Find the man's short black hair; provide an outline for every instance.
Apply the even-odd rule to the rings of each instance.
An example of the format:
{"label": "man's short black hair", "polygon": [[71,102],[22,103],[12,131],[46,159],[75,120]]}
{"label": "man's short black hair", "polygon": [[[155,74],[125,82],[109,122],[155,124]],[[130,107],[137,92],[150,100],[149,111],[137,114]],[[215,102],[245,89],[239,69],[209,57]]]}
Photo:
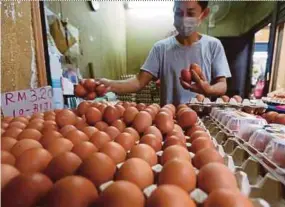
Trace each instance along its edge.
{"label": "man's short black hair", "polygon": [[[208,6],[208,3],[209,1],[198,0],[197,2],[200,6],[203,12]],[[172,9],[175,9],[175,4],[179,2],[179,0],[175,0],[174,3],[174,8]]]}
{"label": "man's short black hair", "polygon": [[202,9],[202,11],[206,9],[208,6],[208,1],[199,0],[198,3]]}

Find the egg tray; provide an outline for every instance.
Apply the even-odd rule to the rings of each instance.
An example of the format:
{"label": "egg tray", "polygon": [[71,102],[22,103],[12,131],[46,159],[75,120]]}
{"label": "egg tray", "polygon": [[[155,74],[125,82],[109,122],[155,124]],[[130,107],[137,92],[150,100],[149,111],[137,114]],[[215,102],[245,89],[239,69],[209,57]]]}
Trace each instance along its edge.
{"label": "egg tray", "polygon": [[[248,196],[250,192],[250,185],[248,177],[246,173],[241,170],[236,171],[236,167],[233,163],[233,158],[230,156],[225,154],[222,146],[218,145],[218,143],[213,138],[213,142],[216,148],[220,154],[224,157],[225,165],[229,167],[229,168],[235,175],[240,190],[243,194]],[[150,185],[143,189],[143,191],[145,198],[146,198],[150,197],[151,193],[158,187],[157,182],[158,184],[158,178],[159,174],[163,168],[163,166],[159,164],[157,164],[151,168],[154,174],[154,184]],[[196,205],[202,207],[205,200],[207,199],[208,195],[202,190],[198,188],[195,188],[194,190],[189,193],[190,198],[195,201]],[[252,201],[255,207],[267,207],[271,206],[263,199],[259,198],[259,194],[256,195],[249,199],[253,200]],[[111,180],[99,186],[98,189],[99,193],[102,192],[110,185],[115,181]],[[158,151],[157,153],[158,161],[160,160],[162,155],[163,151]],[[124,162],[117,164],[117,170],[121,169],[120,168],[124,163]],[[187,147],[189,151],[191,144],[187,142]],[[190,152],[189,153],[191,158],[193,158],[194,154]],[[194,167],[197,176],[199,170]],[[189,137],[186,138],[189,139]]]}
{"label": "egg tray", "polygon": [[226,132],[209,118],[205,118],[204,123],[212,137],[215,139],[219,146],[223,148],[226,155],[232,157],[233,163],[237,171],[242,171],[246,173],[246,184],[243,186],[248,186],[249,190],[249,198],[261,198],[265,200],[273,207],[278,207],[285,206],[285,178],[284,174],[280,174],[280,170],[276,170],[275,166],[271,165],[263,159],[262,159],[253,152],[252,147],[250,148],[238,138]]}
{"label": "egg tray", "polygon": [[246,151],[257,160],[268,168],[273,171],[274,171],[274,173],[280,177],[280,181],[285,185],[285,169],[280,167],[270,160],[268,158],[264,153],[259,151],[252,146],[247,142],[237,136],[236,133],[230,132],[222,125],[219,122],[210,120],[210,124],[207,120],[209,127],[210,133],[217,139],[218,143],[222,144],[226,142],[227,143],[232,143],[232,142],[236,143],[235,146],[239,146],[244,150]]}
{"label": "egg tray", "polygon": [[[242,171],[242,169],[237,170],[237,166],[234,165],[234,161],[232,156],[226,154],[222,146],[217,143],[216,139],[212,138],[213,143],[217,150],[221,155],[224,159],[225,164],[235,175],[239,188],[242,193],[248,196],[251,190],[250,186],[250,182],[246,173]],[[142,190],[146,198],[150,197],[151,193],[157,188],[158,178],[159,174],[164,166],[157,164],[152,168],[154,175],[154,184],[151,185]],[[203,190],[197,188],[189,193],[189,196],[196,202],[198,206],[202,206],[204,202],[208,196]],[[270,206],[265,200],[260,198],[259,193],[255,196],[250,197],[255,207],[266,207]],[[110,185],[115,181],[112,180],[102,184],[98,187],[98,191],[101,192],[103,191]],[[156,153],[158,158],[158,164],[160,160],[163,152],[164,151],[159,151]],[[202,121],[199,119],[197,123],[205,129],[206,129]],[[188,141],[186,144],[188,151],[190,150],[191,145]],[[118,171],[124,162],[117,164],[117,169]],[[191,152],[189,152],[191,158],[195,155]],[[194,167],[196,174],[200,171]],[[190,138],[186,136],[186,140]],[[162,146],[164,143],[162,141]]]}
{"label": "egg tray", "polygon": [[200,113],[204,115],[208,115],[213,107],[219,107],[224,109],[227,108],[234,108],[238,110],[241,110],[250,114],[253,114],[260,115],[264,113],[265,113],[267,108],[263,107],[251,106],[230,105],[231,104],[212,104],[194,103],[189,103],[188,106],[198,113]]}

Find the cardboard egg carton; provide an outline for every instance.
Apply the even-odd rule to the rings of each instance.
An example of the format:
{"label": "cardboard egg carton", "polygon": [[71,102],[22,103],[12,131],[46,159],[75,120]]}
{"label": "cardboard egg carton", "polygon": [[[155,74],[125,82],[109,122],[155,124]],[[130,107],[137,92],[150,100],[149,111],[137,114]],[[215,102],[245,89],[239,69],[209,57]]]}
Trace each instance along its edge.
{"label": "cardboard egg carton", "polygon": [[285,175],[276,170],[275,166],[273,167],[263,160],[261,156],[257,156],[253,150],[249,148],[245,143],[236,137],[232,135],[227,132],[215,122],[208,118],[203,119],[205,125],[208,129],[211,135],[224,150],[226,157],[231,157],[236,171],[246,173],[241,176],[245,183],[242,185],[246,188],[244,189],[248,188],[250,198],[261,198],[265,200],[273,207],[278,207],[285,206]]}
{"label": "cardboard egg carton", "polygon": [[[245,172],[239,171],[234,172],[235,171],[233,167],[235,167],[232,163],[231,157],[224,154],[225,158],[225,164],[233,171],[237,180],[237,182],[241,192],[242,193],[247,196],[250,195],[250,186],[248,178]],[[144,193],[146,199],[150,197],[152,193],[158,186],[158,177],[163,168],[163,166],[159,164],[157,164],[151,168],[154,174],[154,183],[147,187],[143,189],[143,193]],[[189,197],[193,200],[199,205],[197,206],[202,206],[208,196],[209,195],[202,190],[196,187],[193,191],[189,192]],[[264,199],[258,198],[251,198],[252,201],[255,207],[268,207],[270,206]],[[111,180],[99,186],[98,191],[102,192],[115,181]],[[159,161],[161,157],[163,152],[163,151],[160,151],[156,153]],[[119,163],[117,166],[117,170],[119,170],[123,163]],[[219,152],[223,154],[222,150],[217,144],[217,150],[218,148]],[[196,176],[199,172],[199,170],[194,167],[196,174]],[[191,159],[194,155],[194,154],[190,152],[189,153],[191,157]]]}
{"label": "cardboard egg carton", "polygon": [[234,108],[238,110],[242,110],[248,113],[253,114],[263,114],[266,110],[268,107],[267,103],[266,105],[262,100],[254,100],[244,99],[242,103],[237,103],[235,99],[231,98],[229,102],[225,102],[220,98],[218,98],[215,102],[211,102],[210,99],[206,98],[201,102],[196,99],[197,98],[192,98],[188,104],[189,108],[190,107],[197,112],[203,113],[205,114],[209,114],[212,108],[212,107],[229,108]]}

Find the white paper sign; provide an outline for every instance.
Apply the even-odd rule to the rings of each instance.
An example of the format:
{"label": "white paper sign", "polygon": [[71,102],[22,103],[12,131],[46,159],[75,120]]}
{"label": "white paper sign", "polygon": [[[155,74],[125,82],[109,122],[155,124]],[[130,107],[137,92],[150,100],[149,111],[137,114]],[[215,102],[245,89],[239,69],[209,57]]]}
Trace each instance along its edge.
{"label": "white paper sign", "polygon": [[23,90],[19,91],[2,93],[1,96],[1,105],[4,116],[21,116],[32,115],[33,113],[42,112],[48,111],[53,109],[52,99],[53,95],[52,89],[51,86],[45,86],[47,87],[43,87],[34,89]]}

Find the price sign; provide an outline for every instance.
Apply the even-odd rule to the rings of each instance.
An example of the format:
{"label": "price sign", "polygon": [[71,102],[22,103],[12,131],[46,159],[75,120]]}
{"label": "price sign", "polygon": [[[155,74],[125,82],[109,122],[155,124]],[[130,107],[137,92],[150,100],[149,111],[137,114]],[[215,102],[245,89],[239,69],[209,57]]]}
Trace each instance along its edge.
{"label": "price sign", "polygon": [[53,109],[52,99],[53,95],[53,94],[51,86],[48,86],[44,87],[33,89],[10,92],[2,93],[1,96],[1,105],[4,116],[21,116],[32,115],[33,113],[42,112],[48,111]]}

